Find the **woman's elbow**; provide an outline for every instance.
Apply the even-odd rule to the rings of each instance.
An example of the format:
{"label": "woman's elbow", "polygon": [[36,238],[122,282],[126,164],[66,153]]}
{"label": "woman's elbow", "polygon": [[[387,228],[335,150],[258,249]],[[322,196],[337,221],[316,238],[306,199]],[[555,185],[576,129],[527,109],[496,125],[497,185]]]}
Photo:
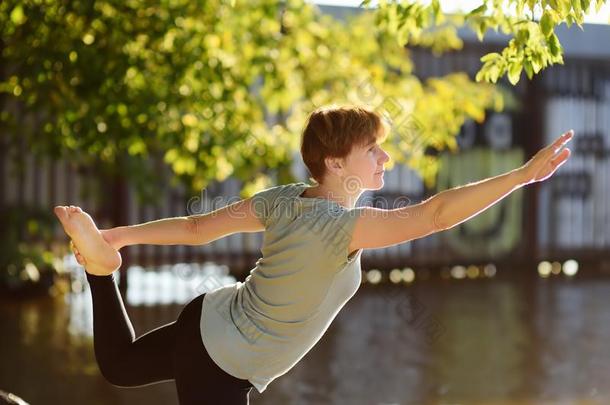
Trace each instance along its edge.
{"label": "woman's elbow", "polygon": [[184,225],[184,232],[186,236],[186,244],[197,245],[203,243],[203,238],[201,230],[202,226],[201,221],[201,217],[197,216],[190,216],[185,219]]}

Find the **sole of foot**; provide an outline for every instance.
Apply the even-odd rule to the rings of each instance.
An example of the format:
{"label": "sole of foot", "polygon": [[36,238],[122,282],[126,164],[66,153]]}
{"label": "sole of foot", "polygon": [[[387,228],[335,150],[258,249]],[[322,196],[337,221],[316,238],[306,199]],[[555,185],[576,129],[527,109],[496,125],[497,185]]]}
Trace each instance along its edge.
{"label": "sole of foot", "polygon": [[79,207],[71,206],[58,206],[53,209],[66,233],[72,240],[79,252],[86,260],[85,271],[94,275],[107,275],[111,274],[121,266],[122,260],[121,255],[106,242],[91,217]]}

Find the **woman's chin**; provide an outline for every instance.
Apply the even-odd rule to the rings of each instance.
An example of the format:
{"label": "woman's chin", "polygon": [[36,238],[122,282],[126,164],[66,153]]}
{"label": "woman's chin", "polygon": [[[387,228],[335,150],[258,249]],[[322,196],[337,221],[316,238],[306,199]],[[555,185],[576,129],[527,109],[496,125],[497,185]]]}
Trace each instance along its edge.
{"label": "woman's chin", "polygon": [[378,179],[375,181],[373,181],[369,190],[379,190],[383,188],[384,184],[384,180],[382,179]]}

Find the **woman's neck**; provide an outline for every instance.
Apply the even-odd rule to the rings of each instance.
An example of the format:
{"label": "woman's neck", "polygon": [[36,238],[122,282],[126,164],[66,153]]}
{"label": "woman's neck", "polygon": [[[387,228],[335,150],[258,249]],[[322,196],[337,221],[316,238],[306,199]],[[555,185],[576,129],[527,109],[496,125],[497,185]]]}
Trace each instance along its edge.
{"label": "woman's neck", "polygon": [[361,191],[356,194],[351,194],[344,190],[340,192],[332,189],[321,184],[316,186],[308,187],[301,195],[301,197],[310,198],[321,198],[329,200],[335,202],[340,205],[348,209],[354,208],[357,201],[360,195]]}

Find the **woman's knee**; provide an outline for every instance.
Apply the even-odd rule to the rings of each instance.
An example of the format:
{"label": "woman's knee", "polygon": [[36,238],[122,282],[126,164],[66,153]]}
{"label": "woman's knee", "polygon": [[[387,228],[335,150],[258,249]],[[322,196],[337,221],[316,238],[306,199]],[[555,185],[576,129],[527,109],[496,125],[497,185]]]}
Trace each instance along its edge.
{"label": "woman's knee", "polygon": [[107,359],[98,359],[98,367],[102,376],[103,376],[106,381],[113,385],[120,387],[129,387],[135,385],[135,383],[130,375],[131,374],[126,366],[119,361],[114,361]]}

